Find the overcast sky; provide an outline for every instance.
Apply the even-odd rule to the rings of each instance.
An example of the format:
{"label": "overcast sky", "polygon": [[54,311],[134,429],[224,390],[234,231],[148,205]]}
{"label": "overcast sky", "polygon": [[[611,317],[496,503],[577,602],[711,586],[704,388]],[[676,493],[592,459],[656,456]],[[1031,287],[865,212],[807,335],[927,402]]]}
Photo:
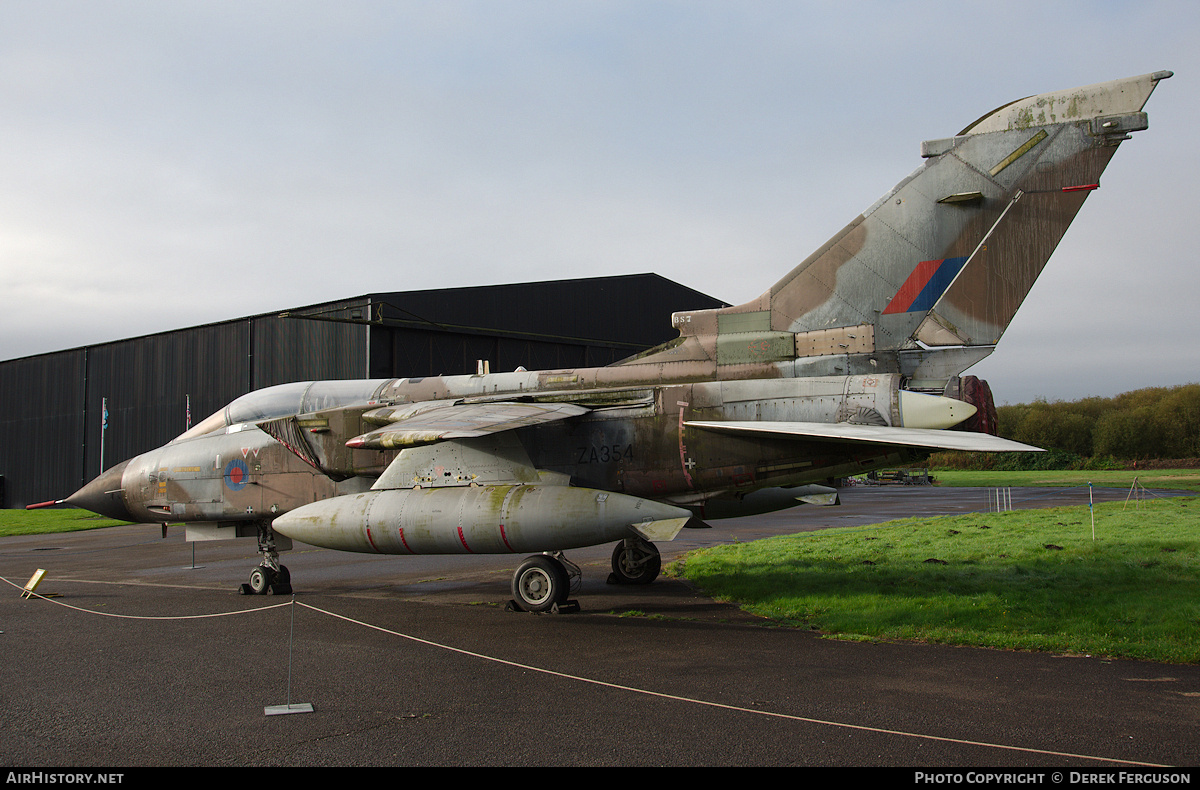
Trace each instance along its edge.
{"label": "overcast sky", "polygon": [[757,296],[920,164],[920,141],[953,135],[988,110],[1023,96],[1167,69],[1177,72],[1149,101],[1150,128],[1123,145],[992,357],[970,371],[988,379],[999,403],[1075,398],[1200,381],[1200,272],[1196,250],[1200,57],[1200,3],[1190,2],[676,2],[454,2],[403,2],[0,0],[0,360],[368,293],[653,272],[734,304]]}

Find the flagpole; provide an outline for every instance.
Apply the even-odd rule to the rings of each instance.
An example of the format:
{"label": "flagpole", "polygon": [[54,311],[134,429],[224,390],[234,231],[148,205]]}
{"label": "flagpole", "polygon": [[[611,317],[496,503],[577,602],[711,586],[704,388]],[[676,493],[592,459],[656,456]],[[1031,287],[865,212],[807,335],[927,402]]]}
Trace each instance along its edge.
{"label": "flagpole", "polygon": [[107,426],[108,414],[106,398],[102,398],[102,422],[100,442],[100,471],[101,475],[105,471],[104,466],[105,435]]}

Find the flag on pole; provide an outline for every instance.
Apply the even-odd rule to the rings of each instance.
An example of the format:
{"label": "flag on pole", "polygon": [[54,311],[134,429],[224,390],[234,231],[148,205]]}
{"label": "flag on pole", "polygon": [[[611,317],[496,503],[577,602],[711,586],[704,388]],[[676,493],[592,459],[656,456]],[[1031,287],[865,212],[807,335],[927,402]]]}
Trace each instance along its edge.
{"label": "flag on pole", "polygon": [[101,432],[99,453],[100,457],[100,470],[102,474],[104,470],[105,438],[108,420],[107,399],[102,397],[102,428]]}

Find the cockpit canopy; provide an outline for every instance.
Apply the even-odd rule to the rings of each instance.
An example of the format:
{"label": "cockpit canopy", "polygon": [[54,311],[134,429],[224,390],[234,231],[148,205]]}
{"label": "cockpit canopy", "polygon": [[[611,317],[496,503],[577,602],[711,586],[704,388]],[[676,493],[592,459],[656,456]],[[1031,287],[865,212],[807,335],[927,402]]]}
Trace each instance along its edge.
{"label": "cockpit canopy", "polygon": [[375,398],[387,379],[339,380],[308,382],[296,382],[268,387],[241,396],[177,437],[176,442],[216,432],[232,425],[256,422],[368,402]]}

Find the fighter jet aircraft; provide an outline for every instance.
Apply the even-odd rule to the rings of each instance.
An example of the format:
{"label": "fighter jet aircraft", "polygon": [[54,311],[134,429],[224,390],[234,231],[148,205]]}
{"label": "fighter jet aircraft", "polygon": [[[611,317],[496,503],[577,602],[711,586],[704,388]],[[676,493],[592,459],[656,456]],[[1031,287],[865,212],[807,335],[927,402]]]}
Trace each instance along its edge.
{"label": "fighter jet aircraft", "polygon": [[294,541],[341,550],[384,553],[531,553],[512,576],[513,602],[526,611],[547,611],[564,605],[580,573],[562,551],[615,541],[610,581],[648,584],[660,571],[655,544],[708,520],[794,506],[814,482],[908,463],[934,450],[1015,451],[1035,449],[996,437],[990,389],[964,371],[991,352],[1120,143],[1149,125],[1142,108],[1166,71],[1008,102],[951,137],[922,143],[920,167],[755,300],[731,307],[673,314],[677,339],[608,367],[381,380],[300,382],[271,387],[242,396],[166,445],[114,466],[64,502],[132,522],[186,523],[188,539],[257,537],[262,560],[242,589],[249,593],[290,592],[290,574],[277,555]]}

